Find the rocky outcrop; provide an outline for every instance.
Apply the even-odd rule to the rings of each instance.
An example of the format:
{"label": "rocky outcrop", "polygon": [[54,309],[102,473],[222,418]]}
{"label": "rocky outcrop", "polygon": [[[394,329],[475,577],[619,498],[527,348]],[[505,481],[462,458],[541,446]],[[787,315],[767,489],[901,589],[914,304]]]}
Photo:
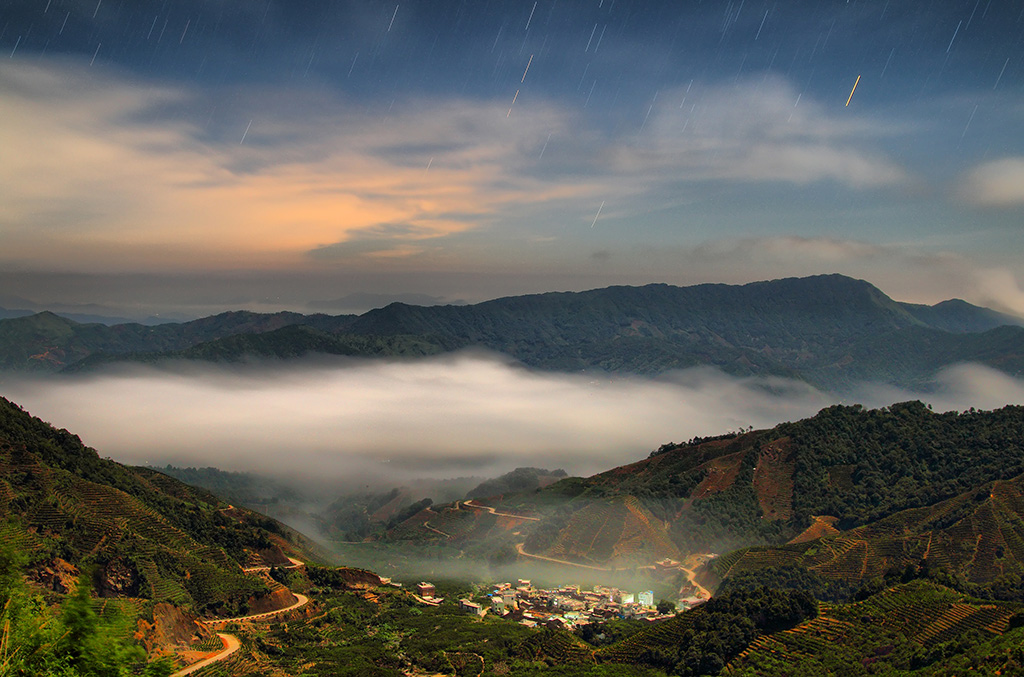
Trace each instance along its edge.
{"label": "rocky outcrop", "polygon": [[135,638],[145,647],[147,653],[162,652],[170,647],[183,646],[212,636],[213,631],[198,623],[196,617],[178,607],[165,602],[159,602],[154,605],[152,623],[140,618]]}
{"label": "rocky outcrop", "polygon": [[75,588],[80,572],[77,567],[60,558],[56,558],[40,565],[29,573],[29,579],[52,591],[64,594],[71,592]]}
{"label": "rocky outcrop", "polygon": [[266,595],[249,598],[248,603],[248,614],[257,614],[266,613],[289,607],[299,600],[286,587],[280,587]]}
{"label": "rocky outcrop", "polygon": [[135,597],[139,596],[140,577],[138,572],[133,566],[118,558],[110,561],[101,569],[97,587],[100,597]]}

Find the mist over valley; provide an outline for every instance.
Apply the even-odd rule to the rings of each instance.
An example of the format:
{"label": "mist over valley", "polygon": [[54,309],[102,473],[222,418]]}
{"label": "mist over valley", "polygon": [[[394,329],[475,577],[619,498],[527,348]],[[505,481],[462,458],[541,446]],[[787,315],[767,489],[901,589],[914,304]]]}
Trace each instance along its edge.
{"label": "mist over valley", "polygon": [[914,391],[881,384],[860,384],[846,393],[830,393],[784,378],[732,377],[710,367],[682,370],[651,378],[622,375],[569,375],[525,369],[500,356],[473,352],[410,362],[375,361],[320,357],[298,361],[215,366],[180,362],[155,367],[117,366],[84,376],[4,379],[5,394],[42,418],[77,432],[84,442],[116,460],[137,465],[211,466],[232,471],[251,471],[301,483],[318,494],[368,485],[383,489],[419,478],[492,477],[521,466],[559,467],[581,477],[640,458],[664,443],[804,418],[835,402],[858,402],[873,407],[914,399],[926,401],[937,411],[983,409],[1024,401],[1024,382],[983,366],[965,365],[944,370],[926,390]]}

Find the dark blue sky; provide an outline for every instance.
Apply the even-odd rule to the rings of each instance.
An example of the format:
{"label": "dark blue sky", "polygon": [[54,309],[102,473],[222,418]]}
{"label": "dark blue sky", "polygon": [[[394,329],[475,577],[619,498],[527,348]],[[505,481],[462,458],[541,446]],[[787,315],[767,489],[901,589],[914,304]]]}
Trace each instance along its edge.
{"label": "dark blue sky", "polygon": [[929,302],[956,295],[1022,312],[1020,289],[1024,171],[1024,5],[1006,0],[912,3],[882,0],[643,2],[612,1],[432,2],[9,0],[0,7],[0,135],[6,149],[0,180],[1,276],[11,301],[83,303],[195,314],[230,306],[299,308],[360,292],[394,296],[414,291],[443,301],[616,283],[729,281],[837,271],[871,280],[895,297]]}
{"label": "dark blue sky", "polygon": [[0,12],[3,46],[16,56],[63,55],[124,68],[136,76],[201,86],[316,81],[337,91],[378,101],[419,94],[492,98],[520,86],[525,62],[532,54],[529,89],[568,104],[581,104],[593,83],[602,96],[590,100],[596,114],[632,109],[659,89],[692,79],[718,81],[772,72],[793,80],[807,95],[825,97],[848,93],[851,79],[863,75],[862,97],[879,106],[997,84],[1010,88],[1020,85],[1024,39],[1024,6],[1008,1],[978,0],[920,3],[830,0],[813,1],[617,2],[444,2],[229,1],[9,0]]}

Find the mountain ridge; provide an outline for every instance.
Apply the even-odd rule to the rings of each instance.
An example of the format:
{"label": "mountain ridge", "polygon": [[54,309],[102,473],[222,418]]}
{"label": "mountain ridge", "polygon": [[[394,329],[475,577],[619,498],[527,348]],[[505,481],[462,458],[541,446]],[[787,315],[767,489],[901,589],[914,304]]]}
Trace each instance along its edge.
{"label": "mountain ridge", "polygon": [[[712,366],[736,376],[779,376],[801,379],[819,387],[840,389],[865,380],[912,386],[927,382],[938,370],[959,362],[978,362],[1013,375],[1024,373],[1024,320],[956,300],[926,306],[896,302],[866,281],[833,274],[735,285],[707,284],[684,287],[656,284],[506,297],[471,305],[417,306],[396,302],[360,315],[229,312],[189,322],[152,326],[79,324],[49,313],[0,321],[0,369],[11,371],[81,371],[111,362],[180,359],[233,362],[257,359],[287,359],[312,353],[370,357],[419,357],[478,346],[507,355],[530,367],[562,372],[595,371],[651,375],[696,366]],[[887,359],[894,350],[910,359]]]}
{"label": "mountain ridge", "polygon": [[[762,545],[787,551],[797,547],[797,537],[822,516],[831,515],[835,539],[855,529],[868,529],[906,511],[972,496],[987,497],[994,481],[1008,497],[1017,485],[1024,489],[1024,407],[1009,406],[989,412],[935,413],[918,401],[873,410],[837,404],[801,421],[664,446],[646,458],[584,478],[568,478],[536,491],[459,504],[428,506],[388,532],[384,541],[449,543],[461,550],[499,549],[515,541],[524,543],[526,553],[593,567],[617,568],[651,564],[657,559]],[[1024,574],[1024,546],[1001,571],[1000,575]],[[908,538],[903,559],[894,556],[893,563],[910,562],[918,542]],[[1024,498],[1006,508],[1024,520]]]}

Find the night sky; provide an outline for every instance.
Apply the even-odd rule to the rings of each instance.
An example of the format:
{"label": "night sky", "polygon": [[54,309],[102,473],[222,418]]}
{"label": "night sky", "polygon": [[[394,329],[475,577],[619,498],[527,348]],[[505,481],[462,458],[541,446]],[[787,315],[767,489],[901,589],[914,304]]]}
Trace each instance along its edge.
{"label": "night sky", "polygon": [[1024,4],[1012,0],[571,1],[353,2],[313,0],[4,0],[0,5],[0,307],[79,306],[126,316],[200,316],[231,308],[349,312],[400,299],[421,303],[475,301],[502,295],[623,284],[730,282],[838,272],[869,280],[898,300],[935,302],[952,296],[1024,314]]}

